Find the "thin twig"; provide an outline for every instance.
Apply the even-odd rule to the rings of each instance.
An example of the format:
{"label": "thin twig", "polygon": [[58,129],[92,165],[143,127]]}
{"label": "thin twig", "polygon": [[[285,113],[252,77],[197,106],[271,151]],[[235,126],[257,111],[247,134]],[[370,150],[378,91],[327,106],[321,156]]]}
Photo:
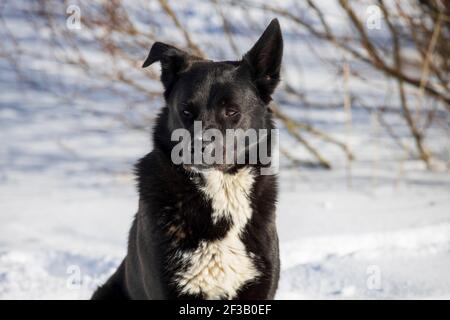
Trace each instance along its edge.
{"label": "thin twig", "polygon": [[166,13],[172,20],[177,28],[183,35],[186,41],[188,46],[194,53],[195,54],[201,57],[205,56],[204,52],[199,48],[197,44],[194,43],[189,33],[186,28],[182,25],[176,14],[172,9],[167,0],[158,0],[162,8]]}

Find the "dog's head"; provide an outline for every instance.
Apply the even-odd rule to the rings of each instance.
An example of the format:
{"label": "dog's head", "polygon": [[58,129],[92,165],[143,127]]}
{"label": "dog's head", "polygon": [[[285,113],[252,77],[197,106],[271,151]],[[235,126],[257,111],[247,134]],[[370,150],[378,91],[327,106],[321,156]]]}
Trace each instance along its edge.
{"label": "dog's head", "polygon": [[[153,45],[147,58],[143,65],[144,68],[155,62],[161,62],[161,81],[164,87],[164,95],[167,105],[160,120],[166,135],[171,133],[178,129],[184,129],[191,133],[191,144],[197,139],[202,139],[194,130],[194,122],[201,123],[203,131],[213,129],[220,132],[226,137],[226,129],[240,129],[244,131],[251,129],[272,129],[272,124],[268,105],[275,89],[280,80],[280,72],[283,48],[282,36],[278,20],[274,19],[256,43],[244,56],[240,61],[227,61],[215,62],[197,57],[167,44],[157,42]],[[155,142],[165,144],[173,148],[174,144],[169,142],[170,138],[158,136]],[[230,164],[223,165],[213,164],[217,169],[226,170],[234,166]],[[192,169],[198,169],[207,165],[196,164],[184,167]],[[156,132],[160,135],[164,133]]]}

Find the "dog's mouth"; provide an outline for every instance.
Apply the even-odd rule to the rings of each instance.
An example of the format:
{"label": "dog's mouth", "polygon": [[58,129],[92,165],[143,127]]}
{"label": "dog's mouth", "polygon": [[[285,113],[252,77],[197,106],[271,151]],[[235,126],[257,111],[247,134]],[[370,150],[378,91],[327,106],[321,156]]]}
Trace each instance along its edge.
{"label": "dog's mouth", "polygon": [[193,172],[195,173],[199,173],[207,171],[215,170],[220,171],[225,173],[231,171],[232,171],[235,166],[236,165],[230,164],[210,164],[212,165],[204,164],[183,164],[183,168],[187,171]]}
{"label": "dog's mouth", "polygon": [[247,139],[245,134],[232,136],[231,144],[229,140],[218,139],[213,141],[191,140],[186,139],[179,144],[176,144],[172,150],[171,157],[173,164],[180,165],[187,171],[197,173],[213,170],[215,170],[227,173],[243,166],[257,166],[266,164],[270,162],[270,154],[271,146],[264,145],[263,143],[268,141],[264,135],[262,140],[257,134],[251,135]]}
{"label": "dog's mouth", "polygon": [[203,144],[200,151],[196,156],[194,149],[191,144],[190,152],[191,151],[186,160],[182,165],[185,170],[192,172],[203,172],[213,170],[224,172],[224,173],[230,171],[236,165],[237,157],[234,152],[234,146],[231,159],[227,159],[227,148],[221,143],[216,142],[212,142],[207,144]]}

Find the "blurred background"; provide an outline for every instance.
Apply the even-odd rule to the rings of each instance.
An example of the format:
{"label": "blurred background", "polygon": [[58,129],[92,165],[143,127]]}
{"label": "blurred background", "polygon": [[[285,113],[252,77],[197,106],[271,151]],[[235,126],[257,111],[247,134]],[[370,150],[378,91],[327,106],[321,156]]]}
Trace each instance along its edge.
{"label": "blurred background", "polygon": [[163,104],[158,63],[144,70],[141,66],[154,41],[162,41],[214,60],[239,60],[257,39],[272,18],[278,17],[282,27],[285,45],[282,80],[272,106],[280,134],[280,194],[278,216],[282,270],[278,299],[326,298],[450,298],[450,72],[450,4],[445,0],[334,1],[304,0],[262,1],[176,0],[86,1],[37,0],[33,1],[2,1],[0,5],[0,299],[84,299],[113,272],[126,252],[127,234],[137,207],[133,164],[152,149],[150,134],[154,120]]}

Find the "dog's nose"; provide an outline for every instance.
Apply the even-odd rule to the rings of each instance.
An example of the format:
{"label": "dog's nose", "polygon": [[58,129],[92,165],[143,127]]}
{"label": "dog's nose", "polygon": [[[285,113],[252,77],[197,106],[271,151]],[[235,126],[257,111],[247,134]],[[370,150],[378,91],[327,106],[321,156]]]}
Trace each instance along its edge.
{"label": "dog's nose", "polygon": [[191,152],[194,153],[195,148],[198,148],[200,152],[204,152],[205,147],[206,147],[209,142],[205,141],[204,141],[202,136],[197,136],[193,138],[191,142]]}
{"label": "dog's nose", "polygon": [[194,141],[201,142],[203,141],[203,133],[199,133],[201,134],[197,134],[195,137],[194,135]]}
{"label": "dog's nose", "polygon": [[196,133],[195,133],[191,142],[191,146],[194,148],[195,146],[199,146],[203,144],[203,132],[198,132]]}

